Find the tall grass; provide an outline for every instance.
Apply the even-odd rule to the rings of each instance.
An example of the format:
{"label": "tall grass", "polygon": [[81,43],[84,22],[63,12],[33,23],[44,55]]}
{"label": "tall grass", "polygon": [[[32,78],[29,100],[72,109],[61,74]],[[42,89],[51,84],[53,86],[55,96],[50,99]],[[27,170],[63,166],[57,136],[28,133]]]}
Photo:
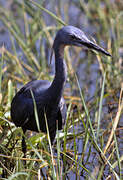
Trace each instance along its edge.
{"label": "tall grass", "polygon": [[[122,72],[122,48],[123,42],[122,38],[123,28],[123,23],[122,19],[123,13],[121,6],[122,0],[112,2],[108,1],[73,1],[48,1],[48,4],[40,0],[36,2],[32,0],[26,1],[13,0],[9,10],[0,3],[0,18],[4,31],[8,32],[8,37],[11,42],[11,50],[7,48],[5,42],[0,49],[0,141],[0,179],[80,179],[122,179],[122,161],[123,161],[121,136],[123,116],[123,101]],[[70,83],[65,90],[64,95],[68,107],[66,123],[62,131],[57,131],[56,141],[52,147],[49,136],[42,133],[36,134],[29,132],[25,135],[27,146],[27,157],[23,159],[23,154],[21,148],[21,141],[23,133],[21,128],[16,128],[14,124],[11,122],[10,111],[11,100],[17,90],[25,83],[33,79],[42,79],[53,80],[48,62],[50,55],[50,50],[52,46],[53,40],[57,30],[64,25],[71,23],[73,25],[80,27],[85,26],[83,29],[88,32],[96,39],[97,43],[103,46],[112,54],[112,58],[108,58],[104,56],[83,50],[84,55],[79,48],[67,48],[65,52],[65,58],[68,68],[68,78],[67,83]],[[93,98],[91,96],[92,92],[90,88],[94,88]],[[26,167],[24,166],[23,161],[26,161]],[[98,67],[93,70],[93,66]],[[11,10],[14,6],[15,11]],[[89,80],[92,80],[92,86]],[[37,124],[40,129],[37,118]],[[2,30],[0,29],[0,37]],[[36,110],[36,105],[34,100],[35,108]],[[76,21],[73,17],[76,16]]]}

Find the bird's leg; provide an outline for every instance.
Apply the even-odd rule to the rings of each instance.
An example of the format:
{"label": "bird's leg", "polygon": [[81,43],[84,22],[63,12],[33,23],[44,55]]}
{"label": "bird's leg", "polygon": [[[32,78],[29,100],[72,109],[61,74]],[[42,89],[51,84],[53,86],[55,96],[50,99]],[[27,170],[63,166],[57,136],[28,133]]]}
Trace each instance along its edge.
{"label": "bird's leg", "polygon": [[[27,147],[26,144],[24,135],[23,135],[22,138],[22,151],[24,154],[23,158],[26,158]],[[25,135],[26,130],[23,128],[22,127],[23,132]],[[24,165],[26,165],[26,161],[24,161]]]}
{"label": "bird's leg", "polygon": [[24,157],[26,157],[26,150],[27,152],[26,146],[25,137],[23,135],[22,140],[22,152],[24,153]]}

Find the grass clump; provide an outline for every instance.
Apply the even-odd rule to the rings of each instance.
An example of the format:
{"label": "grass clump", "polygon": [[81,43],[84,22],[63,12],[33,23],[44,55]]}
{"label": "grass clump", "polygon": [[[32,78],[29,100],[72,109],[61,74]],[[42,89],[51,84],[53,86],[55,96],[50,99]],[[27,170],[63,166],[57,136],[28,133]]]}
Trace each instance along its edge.
{"label": "grass clump", "polygon": [[[49,1],[49,6],[43,1],[36,2],[31,0],[27,1],[12,0],[10,4],[6,2],[4,8],[2,3],[0,3],[0,21],[2,25],[0,29],[0,37],[4,36],[4,42],[0,48],[0,142],[0,179],[54,179],[82,179],[122,179],[122,163],[123,159],[122,150],[121,132],[123,129],[122,123],[123,119],[123,101],[122,66],[123,42],[122,38],[123,28],[123,23],[122,18],[123,12],[121,6],[123,0],[115,1],[73,1],[63,1],[57,2]],[[68,81],[64,95],[68,107],[66,124],[64,128],[60,133],[57,129],[57,135],[55,144],[51,147],[49,137],[42,133],[37,134],[29,132],[25,135],[27,146],[27,157],[23,159],[23,154],[21,148],[21,142],[23,134],[21,128],[16,128],[11,121],[10,112],[10,107],[12,98],[20,87],[27,82],[33,79],[45,79],[50,80],[54,79],[51,75],[53,70],[50,70],[49,64],[50,50],[53,42],[53,38],[57,30],[65,24],[70,24],[82,28],[94,37],[98,43],[105,47],[107,46],[108,51],[112,54],[112,58],[103,57],[98,54],[89,53],[88,51],[74,48],[66,49],[65,53],[65,57],[68,67]],[[23,164],[26,160],[26,166]]]}

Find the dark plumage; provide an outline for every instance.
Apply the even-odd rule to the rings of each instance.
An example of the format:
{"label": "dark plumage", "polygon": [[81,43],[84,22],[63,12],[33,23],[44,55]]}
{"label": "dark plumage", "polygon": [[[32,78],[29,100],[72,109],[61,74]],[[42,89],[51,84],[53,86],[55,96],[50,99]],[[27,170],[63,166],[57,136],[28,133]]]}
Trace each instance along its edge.
{"label": "dark plumage", "polygon": [[23,87],[18,92],[13,99],[11,106],[11,116],[13,121],[17,127],[22,127],[23,131],[27,130],[38,131],[37,125],[35,119],[34,111],[34,107],[32,97],[30,90],[33,92],[37,107],[38,116],[39,116],[40,125],[40,129],[42,132],[46,132],[46,129],[44,115],[44,110],[47,115],[47,119],[48,123],[50,136],[51,138],[51,143],[54,140],[56,132],[56,120],[58,120],[58,130],[62,129],[62,125],[64,124],[66,117],[66,105],[64,100],[62,96],[57,103],[55,103],[56,99],[56,94],[52,95],[49,92],[48,88],[49,88],[51,84],[49,81],[43,80],[36,80],[28,83]]}
{"label": "dark plumage", "polygon": [[84,46],[89,47],[87,48],[93,49],[99,52],[101,52],[108,56],[110,56],[110,54],[102,48],[97,45],[93,42],[89,40],[81,30],[75,27],[71,26],[66,26],[64,27],[58,31],[54,41],[53,48],[55,55],[55,76],[53,81],[51,84],[49,81],[41,80],[32,81],[23,86],[17,93],[13,99],[11,105],[11,117],[13,121],[17,127],[22,127],[22,128],[24,132],[27,130],[38,131],[34,113],[34,107],[32,97],[30,90],[32,90],[36,102],[39,121],[41,131],[46,132],[46,127],[45,123],[44,112],[46,113],[51,141],[51,143],[53,143],[56,133],[56,122],[58,119],[58,129],[60,130],[64,124],[65,123],[66,115],[66,111],[67,111],[65,102],[63,96],[62,98],[63,91],[67,76],[67,69],[66,64],[63,58],[64,58],[64,49],[66,45],[72,46],[72,45],[81,47]]}

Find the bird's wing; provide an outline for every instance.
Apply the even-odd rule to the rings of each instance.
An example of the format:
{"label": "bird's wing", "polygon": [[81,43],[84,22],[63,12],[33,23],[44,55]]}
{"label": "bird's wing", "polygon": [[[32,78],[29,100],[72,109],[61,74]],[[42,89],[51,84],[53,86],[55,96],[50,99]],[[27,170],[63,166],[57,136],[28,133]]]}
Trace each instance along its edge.
{"label": "bird's wing", "polygon": [[15,97],[14,97],[12,102],[11,105],[11,117],[16,126],[19,127],[23,126],[29,119],[31,114],[29,113],[33,113],[33,103],[31,99],[32,98],[24,98],[26,97],[22,94],[18,94],[18,92]]}
{"label": "bird's wing", "polygon": [[17,94],[20,95],[18,94],[23,94],[25,97],[32,98],[32,96],[30,92],[31,89],[32,91],[33,92],[35,96],[37,96],[43,92],[47,89],[48,89],[51,84],[49,81],[45,80],[33,80],[35,81],[31,81],[23,86],[18,92]]}
{"label": "bird's wing", "polygon": [[[32,81],[23,86],[17,93],[13,99],[11,105],[11,115],[12,119],[16,126],[25,126],[25,124],[28,124],[28,120],[29,122],[31,118],[35,116],[34,113],[34,105],[31,92],[30,90],[32,90],[36,103],[38,103],[38,98],[41,106],[43,106],[41,103],[43,103],[46,98],[44,95],[45,90],[50,86],[50,82],[45,80],[34,80],[36,81]],[[39,95],[41,98],[39,99]],[[42,100],[43,98],[43,102]]]}

